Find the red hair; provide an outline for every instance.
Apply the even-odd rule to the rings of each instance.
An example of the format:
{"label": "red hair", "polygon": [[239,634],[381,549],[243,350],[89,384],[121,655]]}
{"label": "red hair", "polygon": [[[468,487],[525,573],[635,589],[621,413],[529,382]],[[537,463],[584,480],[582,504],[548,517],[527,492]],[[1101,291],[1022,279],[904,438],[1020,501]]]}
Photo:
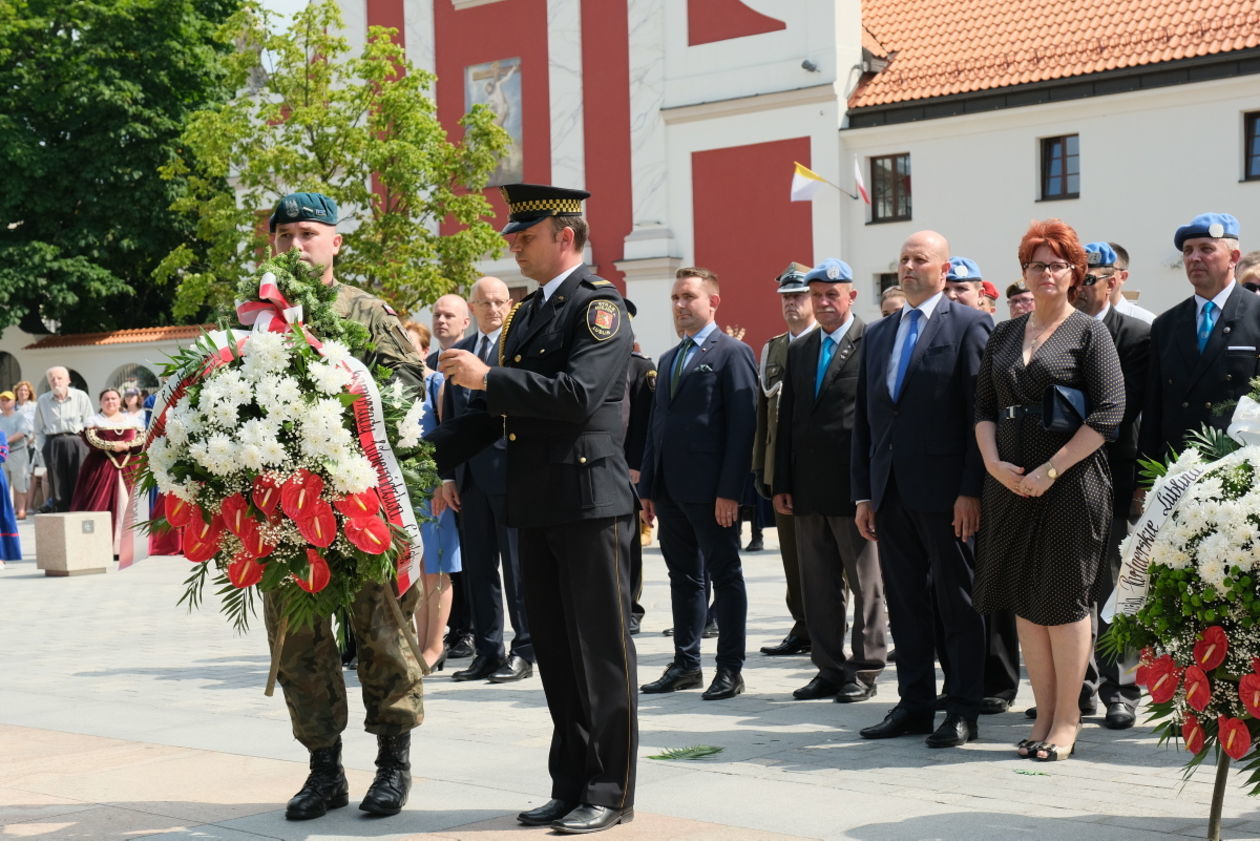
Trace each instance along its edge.
{"label": "red hair", "polygon": [[1054,218],[1041,221],[1034,220],[1020,242],[1018,253],[1021,266],[1031,261],[1033,253],[1042,245],[1049,247],[1056,255],[1072,265],[1072,281],[1069,290],[1069,295],[1083,282],[1087,267],[1087,257],[1083,246],[1075,230],[1060,219]]}

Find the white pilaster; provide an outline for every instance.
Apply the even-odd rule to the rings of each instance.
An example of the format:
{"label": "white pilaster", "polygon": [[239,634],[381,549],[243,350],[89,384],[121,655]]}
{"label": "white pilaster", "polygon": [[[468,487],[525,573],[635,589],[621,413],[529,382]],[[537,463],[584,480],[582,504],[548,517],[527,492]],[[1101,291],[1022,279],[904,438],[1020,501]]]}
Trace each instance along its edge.
{"label": "white pilaster", "polygon": [[583,89],[581,69],[582,51],[580,0],[547,0],[548,42],[548,71],[550,110],[551,156],[551,184],[579,189],[586,187],[585,164]]}
{"label": "white pilaster", "polygon": [[414,67],[430,72],[435,72],[435,43],[434,0],[408,0],[404,7],[404,33],[407,58]]}

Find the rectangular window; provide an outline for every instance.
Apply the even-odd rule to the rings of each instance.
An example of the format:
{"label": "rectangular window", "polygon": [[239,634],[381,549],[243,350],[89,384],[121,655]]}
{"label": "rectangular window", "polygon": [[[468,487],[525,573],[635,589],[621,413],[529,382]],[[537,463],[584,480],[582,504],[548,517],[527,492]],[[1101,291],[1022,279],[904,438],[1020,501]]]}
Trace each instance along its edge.
{"label": "rectangular window", "polygon": [[1080,197],[1079,135],[1067,135],[1041,139],[1041,200],[1067,199]]}
{"label": "rectangular window", "polygon": [[1244,157],[1244,180],[1260,180],[1260,112],[1252,112],[1244,115],[1245,138]]}
{"label": "rectangular window", "polygon": [[875,157],[870,158],[872,213],[871,222],[902,221],[911,219],[911,170],[909,153]]}

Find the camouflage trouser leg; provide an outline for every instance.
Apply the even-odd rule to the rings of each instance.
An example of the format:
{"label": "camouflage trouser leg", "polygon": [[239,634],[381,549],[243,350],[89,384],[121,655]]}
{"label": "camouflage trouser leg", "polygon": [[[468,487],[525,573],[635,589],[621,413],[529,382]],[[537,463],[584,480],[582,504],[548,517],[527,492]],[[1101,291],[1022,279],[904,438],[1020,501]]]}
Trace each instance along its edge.
{"label": "camouflage trouser leg", "polygon": [[[399,735],[416,727],[423,719],[421,670],[383,598],[394,598],[392,585],[369,584],[364,586],[351,606],[351,623],[357,638],[360,678],[367,715],[365,723],[367,731],[379,735]],[[340,655],[329,619],[323,617],[307,628],[288,628],[281,656],[278,677],[290,715],[294,737],[311,751],[333,745],[346,726],[348,713]],[[263,600],[269,646],[273,644],[281,613],[278,597],[268,593]],[[419,595],[415,586],[406,595],[401,604],[404,617],[410,619]]]}

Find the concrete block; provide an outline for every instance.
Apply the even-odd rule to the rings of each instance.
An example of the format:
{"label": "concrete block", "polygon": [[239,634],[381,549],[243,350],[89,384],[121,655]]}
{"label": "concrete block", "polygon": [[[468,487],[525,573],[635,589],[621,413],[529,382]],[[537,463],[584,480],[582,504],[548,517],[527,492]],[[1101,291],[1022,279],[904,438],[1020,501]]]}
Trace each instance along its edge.
{"label": "concrete block", "polygon": [[40,514],[35,517],[37,569],[44,569],[46,575],[59,577],[106,572],[113,559],[111,521],[109,511]]}

